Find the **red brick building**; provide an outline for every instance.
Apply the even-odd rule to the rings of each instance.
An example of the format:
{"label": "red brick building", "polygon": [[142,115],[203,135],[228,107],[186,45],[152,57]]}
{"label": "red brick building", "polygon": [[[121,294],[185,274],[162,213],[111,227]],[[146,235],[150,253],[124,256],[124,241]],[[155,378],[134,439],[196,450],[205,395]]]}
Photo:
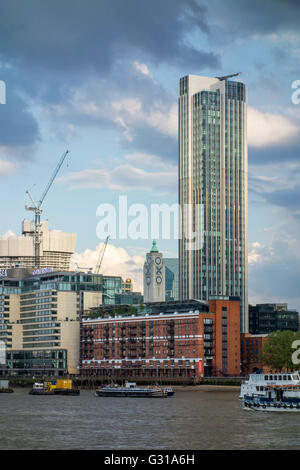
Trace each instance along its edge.
{"label": "red brick building", "polygon": [[212,300],[207,303],[192,301],[193,310],[185,308],[191,303],[179,302],[170,302],[155,304],[149,304],[152,313],[129,316],[92,319],[83,319],[81,327],[81,371],[82,375],[104,376],[124,378],[171,380],[181,379],[190,380],[196,380],[202,376],[240,376],[240,302],[236,300]]}
{"label": "red brick building", "polygon": [[268,340],[268,335],[253,335],[246,333],[248,334],[241,334],[241,362],[242,374],[245,375],[254,372],[258,370],[262,370],[265,372],[269,372],[269,368],[263,365],[260,360],[259,356],[261,351],[264,344]]}

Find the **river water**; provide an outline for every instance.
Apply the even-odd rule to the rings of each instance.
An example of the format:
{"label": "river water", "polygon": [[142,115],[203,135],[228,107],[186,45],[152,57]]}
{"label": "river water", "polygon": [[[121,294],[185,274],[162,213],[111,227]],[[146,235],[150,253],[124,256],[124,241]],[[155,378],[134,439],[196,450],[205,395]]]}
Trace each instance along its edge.
{"label": "river water", "polygon": [[0,449],[45,450],[122,450],[126,449],[137,450],[205,450],[266,449],[279,450],[300,449],[300,413],[269,413],[244,411],[238,398],[238,390],[204,390],[177,390],[175,396],[166,399],[94,397],[94,391],[82,390],[80,396],[30,396],[27,389],[15,389],[13,394],[0,394]]}

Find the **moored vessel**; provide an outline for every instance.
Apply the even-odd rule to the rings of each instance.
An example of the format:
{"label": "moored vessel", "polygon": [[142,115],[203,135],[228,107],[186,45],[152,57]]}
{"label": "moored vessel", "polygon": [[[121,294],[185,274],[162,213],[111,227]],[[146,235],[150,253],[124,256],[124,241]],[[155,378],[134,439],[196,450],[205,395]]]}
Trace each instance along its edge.
{"label": "moored vessel", "polygon": [[73,387],[72,380],[52,380],[51,382],[35,383],[29,393],[29,394],[34,395],[67,395],[72,396],[80,394],[80,390]]}
{"label": "moored vessel", "polygon": [[169,397],[174,396],[175,392],[173,388],[171,387],[166,387],[165,389],[167,393],[168,398]]}
{"label": "moored vessel", "polygon": [[157,387],[162,389],[166,392],[168,397],[174,396],[175,392],[173,388],[169,386],[165,387],[164,387],[160,384],[158,382],[154,382],[151,386],[153,387]]}
{"label": "moored vessel", "polygon": [[69,396],[75,395],[73,396],[81,394],[79,389],[74,387],[73,384],[72,380],[54,380],[48,383],[48,384],[50,391],[51,391],[56,395],[71,395]]}
{"label": "moored vessel", "polygon": [[35,382],[32,388],[29,392],[30,395],[52,395],[54,394],[50,391],[48,385],[47,387],[47,383],[41,383]]}
{"label": "moored vessel", "polygon": [[146,397],[151,398],[165,398],[169,395],[165,389],[156,386],[146,387],[137,387],[136,383],[132,382],[126,382],[124,386],[104,386],[99,389],[95,391],[95,396],[100,397],[135,397],[135,398],[139,397],[146,398]]}
{"label": "moored vessel", "polygon": [[300,377],[298,372],[286,372],[284,373],[254,373],[249,375],[249,379],[243,383],[242,382],[239,398],[242,400],[244,409],[256,411],[300,411]]}
{"label": "moored vessel", "polygon": [[249,374],[249,378],[241,384],[240,393],[239,398],[242,400],[245,395],[251,395],[255,394],[263,397],[265,394],[265,388],[270,385],[273,386],[275,385],[280,386],[291,386],[300,385],[300,377],[298,372],[292,372],[288,373],[257,373]]}
{"label": "moored vessel", "polygon": [[249,395],[244,395],[243,402],[244,409],[259,411],[276,411],[280,412],[284,411],[293,412],[300,412],[300,385],[266,385],[264,391],[264,393],[259,395],[254,393]]}

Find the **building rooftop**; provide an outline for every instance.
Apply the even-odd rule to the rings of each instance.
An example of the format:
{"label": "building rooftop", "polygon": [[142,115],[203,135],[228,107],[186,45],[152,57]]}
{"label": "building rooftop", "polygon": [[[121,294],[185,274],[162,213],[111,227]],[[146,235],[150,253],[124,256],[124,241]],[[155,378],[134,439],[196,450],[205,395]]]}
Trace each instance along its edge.
{"label": "building rooftop", "polygon": [[152,245],[151,252],[159,252],[159,251],[156,245],[156,241],[154,240]]}
{"label": "building rooftop", "polygon": [[178,312],[196,311],[196,310],[209,312],[208,302],[204,301],[191,299],[189,300],[181,300],[161,302],[157,302],[145,303],[147,313],[157,314],[158,313],[171,313]]}

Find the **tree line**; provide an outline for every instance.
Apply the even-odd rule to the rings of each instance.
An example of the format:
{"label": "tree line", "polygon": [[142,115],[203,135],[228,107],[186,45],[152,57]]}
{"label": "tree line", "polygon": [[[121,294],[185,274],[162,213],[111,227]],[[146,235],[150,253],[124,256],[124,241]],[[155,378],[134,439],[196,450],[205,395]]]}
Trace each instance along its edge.
{"label": "tree line", "polygon": [[300,331],[293,331],[287,330],[285,331],[279,331],[273,332],[268,335],[268,339],[263,346],[259,358],[260,362],[274,371],[280,372],[281,371],[291,371],[300,369]]}

